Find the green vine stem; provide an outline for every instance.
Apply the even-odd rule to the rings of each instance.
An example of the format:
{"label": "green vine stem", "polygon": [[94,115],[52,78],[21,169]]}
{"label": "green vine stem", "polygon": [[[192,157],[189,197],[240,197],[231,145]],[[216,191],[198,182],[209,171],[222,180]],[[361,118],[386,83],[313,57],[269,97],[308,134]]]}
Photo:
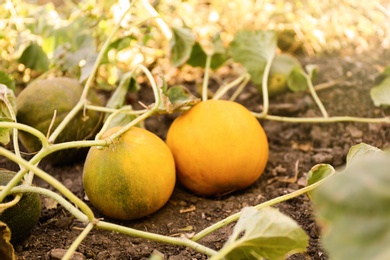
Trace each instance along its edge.
{"label": "green vine stem", "polygon": [[129,6],[122,15],[121,17],[104,43],[100,51],[89,76],[84,87],[81,97],[79,101],[61,122],[54,131],[49,138],[49,143],[53,143],[58,136],[72,119],[86,104],[88,92],[99,66],[104,55],[117,31],[120,29],[122,21],[126,15],[132,7],[135,1],[132,1]]}
{"label": "green vine stem", "polygon": [[183,238],[179,238],[171,237],[143,231],[133,229],[119,225],[102,221],[96,222],[96,228],[117,232],[150,240],[160,242],[167,243],[180,246],[185,246],[193,249],[201,253],[205,254],[209,256],[215,255],[217,252],[196,242],[189,239]]}
{"label": "green vine stem", "polygon": [[156,19],[157,26],[159,27],[163,34],[165,38],[169,41],[172,39],[173,35],[169,27],[165,22],[160,16],[159,14],[149,2],[148,0],[140,0],[141,3],[145,9],[152,17]]}
{"label": "green vine stem", "polygon": [[29,133],[33,135],[38,138],[41,142],[43,147],[47,147],[49,144],[45,135],[38,130],[34,128],[27,125],[18,123],[10,122],[0,122],[0,128],[12,128],[21,130]]}
{"label": "green vine stem", "polygon": [[257,118],[262,119],[285,122],[300,123],[324,123],[347,122],[370,123],[390,123],[390,117],[374,118],[355,117],[351,116],[333,116],[325,118],[326,117],[288,117],[269,115],[265,115],[261,116],[261,115],[257,113],[253,113]]}
{"label": "green vine stem", "polygon": [[273,60],[276,54],[276,52],[272,52],[272,53],[269,58],[268,56],[267,62],[262,76],[262,82],[263,102],[263,111],[258,115],[261,117],[262,117],[268,114],[269,108],[269,103],[268,84],[268,76],[269,76],[272,63]]}
{"label": "green vine stem", "polygon": [[313,85],[312,82],[310,75],[309,75],[305,73],[304,72],[304,76],[308,85],[309,90],[315,102],[319,108],[324,118],[328,118],[329,116],[325,108],[317,94]]}
{"label": "green vine stem", "polygon": [[231,101],[233,101],[240,95],[247,84],[250,80],[250,76],[249,73],[244,74],[246,75],[246,76],[236,90],[232,95],[230,98]]}
{"label": "green vine stem", "polygon": [[33,171],[37,176],[41,178],[47,182],[55,188],[62,194],[71,201],[79,207],[87,216],[89,220],[94,219],[94,215],[91,209],[80,199],[65,187],[63,184],[53,177],[29,162],[23,159],[18,157],[13,153],[2,147],[0,147],[0,153],[9,159],[13,161],[18,163],[24,167],[24,170],[19,171],[14,177],[3,189],[0,194],[0,201],[4,200],[4,199],[9,192],[21,179],[27,170]]}
{"label": "green vine stem", "polygon": [[205,69],[203,81],[202,90],[202,101],[206,101],[208,98],[208,94],[209,76],[210,67],[211,65],[212,55],[208,54],[207,54],[206,59]]}
{"label": "green vine stem", "polygon": [[[246,83],[249,81],[250,77],[249,73],[244,73],[239,76],[239,77],[218,89],[216,93],[214,94],[213,99],[219,99],[228,91],[239,84],[240,84],[239,88],[238,88],[239,92],[241,92],[243,87],[245,87]],[[237,90],[234,96],[232,96],[231,100],[234,100],[239,93],[236,94]]]}
{"label": "green vine stem", "polygon": [[37,193],[47,197],[49,197],[55,200],[60,204],[74,216],[82,222],[85,223],[89,222],[88,218],[85,214],[75,207],[73,205],[60,195],[50,190],[43,188],[34,186],[26,185],[21,185],[15,187],[10,190],[9,194],[28,193],[28,192]]}
{"label": "green vine stem", "polygon": [[94,222],[89,222],[87,225],[79,235],[73,242],[63,257],[62,260],[67,260],[72,259],[72,257],[74,253],[78,247],[90,232],[94,227]]}
{"label": "green vine stem", "polygon": [[[285,195],[281,196],[275,198],[254,206],[257,210],[262,209],[282,202],[296,197],[306,193],[314,189],[319,186],[328,179],[336,173],[333,172],[325,178],[321,180],[310,185],[295,191]],[[197,241],[209,234],[233,222],[238,220],[241,215],[241,211],[237,213],[232,215],[231,215],[224,219],[206,228],[195,235],[192,239],[193,241]]]}

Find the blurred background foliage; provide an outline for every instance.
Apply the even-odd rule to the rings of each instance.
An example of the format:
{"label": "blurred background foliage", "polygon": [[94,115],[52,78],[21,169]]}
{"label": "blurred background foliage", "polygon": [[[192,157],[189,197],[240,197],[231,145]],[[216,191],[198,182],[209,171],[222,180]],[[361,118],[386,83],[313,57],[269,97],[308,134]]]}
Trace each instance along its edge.
{"label": "blurred background foliage", "polygon": [[[210,48],[214,35],[219,34],[224,45],[228,46],[237,32],[242,29],[255,30],[275,30],[278,34],[278,44],[280,51],[298,55],[315,56],[333,53],[360,53],[379,48],[388,48],[390,43],[390,2],[383,0],[374,1],[338,0],[319,1],[311,0],[209,0],[156,0],[150,2],[169,27],[189,28],[204,49]],[[46,77],[50,74],[75,77],[85,80],[105,40],[111,32],[116,22],[130,3],[125,0],[66,0],[62,1],[32,0],[5,0],[0,6],[0,69],[13,76],[20,83],[30,82],[31,78]],[[123,74],[139,63],[146,65],[154,72],[164,74],[167,80],[174,80],[179,73],[185,79],[198,78],[202,71],[186,65],[176,68],[169,61],[169,40],[156,25],[156,20],[144,7],[141,1],[135,1],[134,7],[122,22],[122,26],[115,36],[105,56],[97,74],[96,81],[101,88],[108,90],[112,89]]]}

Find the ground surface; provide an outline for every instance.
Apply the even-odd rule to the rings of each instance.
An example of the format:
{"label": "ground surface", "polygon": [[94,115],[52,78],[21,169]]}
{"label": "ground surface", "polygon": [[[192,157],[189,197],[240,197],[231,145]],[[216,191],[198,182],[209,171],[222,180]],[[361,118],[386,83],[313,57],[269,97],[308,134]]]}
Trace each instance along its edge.
{"label": "ground surface", "polygon": [[[125,222],[111,221],[133,228],[173,236],[198,232],[208,226],[240,210],[244,207],[254,205],[295,190],[305,185],[305,175],[316,163],[329,163],[336,167],[341,167],[345,162],[345,158],[350,147],[361,142],[382,148],[389,147],[390,126],[381,124],[345,123],[319,124],[304,124],[269,121],[261,121],[269,139],[270,147],[270,157],[266,170],[260,179],[248,189],[216,198],[206,198],[193,195],[178,185],[166,206],[154,215],[137,221]],[[323,90],[318,93],[330,115],[346,115],[366,117],[380,117],[390,114],[388,110],[374,107],[369,95],[369,90],[374,84],[374,79],[380,67],[386,65],[384,57],[389,57],[389,53],[379,53],[375,55],[333,56],[303,59],[304,64],[311,63],[319,66],[319,83],[342,79],[340,83],[331,88]],[[147,259],[155,249],[169,259],[206,259],[206,256],[191,249],[159,243],[101,230],[93,230],[77,250],[87,259]],[[59,206],[53,209],[44,208],[39,222],[28,239],[14,247],[20,259],[50,259],[58,249],[67,249],[84,227],[81,222],[72,219],[66,210]],[[283,212],[295,219],[304,229],[310,237],[310,243],[306,254],[293,255],[290,259],[326,259],[326,255],[320,245],[319,238],[319,230],[313,220],[311,203],[305,195],[277,205]],[[271,100],[271,114],[302,117],[321,115],[308,93],[288,93]],[[84,198],[82,183],[82,174],[83,164],[79,163],[60,167],[54,167],[43,163],[41,167],[63,183],[80,198]],[[229,225],[199,241],[205,245],[217,250],[222,246],[231,232],[233,225]],[[164,139],[168,127],[174,116],[170,115],[146,120],[146,127]],[[237,100],[251,110],[260,111],[261,99],[253,87],[249,87]],[[0,167],[17,168],[12,163],[6,162],[5,158],[0,158]],[[51,188],[37,178],[36,184],[46,188]],[[297,173],[297,180],[290,183],[284,180],[292,177]],[[143,90],[140,95],[147,95],[149,91]]]}

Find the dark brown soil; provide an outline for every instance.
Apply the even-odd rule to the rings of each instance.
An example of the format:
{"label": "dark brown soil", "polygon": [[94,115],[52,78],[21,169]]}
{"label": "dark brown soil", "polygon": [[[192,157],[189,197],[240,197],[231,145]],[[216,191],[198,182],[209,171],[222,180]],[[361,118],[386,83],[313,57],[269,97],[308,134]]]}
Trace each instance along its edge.
{"label": "dark brown soil", "polygon": [[[307,173],[316,163],[331,163],[335,168],[343,166],[348,151],[351,146],[363,142],[382,148],[389,147],[390,126],[383,124],[348,123],[313,124],[287,123],[272,121],[261,121],[269,139],[270,147],[270,158],[265,172],[255,184],[244,190],[216,198],[206,198],[193,195],[178,185],[166,206],[153,215],[137,221],[123,222],[106,219],[113,222],[137,229],[172,236],[179,236],[198,232],[210,225],[240,210],[244,207],[254,205],[298,189],[304,186]],[[347,115],[365,117],[381,117],[388,114],[389,110],[374,107],[369,95],[369,90],[374,84],[375,77],[385,63],[388,52],[379,54],[344,56],[333,55],[319,58],[306,58],[301,61],[306,64],[311,63],[319,66],[319,77],[316,83],[322,83],[342,79],[339,83],[330,88],[317,92],[331,116]],[[93,230],[77,249],[86,259],[147,259],[156,250],[164,255],[166,259],[207,259],[205,255],[188,248],[160,243],[116,233],[100,230]],[[71,217],[70,213],[60,206],[53,209],[43,208],[39,223],[25,241],[14,246],[19,259],[57,259],[53,256],[61,249],[67,249],[81,231],[84,225]],[[319,229],[314,222],[310,200],[304,195],[275,206],[299,223],[310,237],[310,244],[306,254],[296,254],[289,259],[326,259],[326,254],[322,248],[319,240],[320,234]],[[320,116],[320,112],[308,93],[288,93],[271,100],[270,114],[301,117]],[[47,164],[41,164],[41,168],[53,175],[80,198],[84,198],[82,183],[83,163],[60,167],[53,167]],[[233,223],[201,239],[201,243],[216,250],[220,249],[232,231]],[[147,119],[146,128],[154,132],[164,139],[169,125],[176,115],[166,115]],[[261,98],[253,86],[249,86],[237,101],[254,111],[260,111]],[[0,157],[0,167],[6,167],[16,170],[16,166]],[[145,100],[150,93],[150,89],[145,88],[140,93],[140,99]],[[52,188],[41,180],[36,179],[36,184],[45,188]],[[298,180],[286,181],[296,175]],[[97,212],[95,216],[104,217]]]}

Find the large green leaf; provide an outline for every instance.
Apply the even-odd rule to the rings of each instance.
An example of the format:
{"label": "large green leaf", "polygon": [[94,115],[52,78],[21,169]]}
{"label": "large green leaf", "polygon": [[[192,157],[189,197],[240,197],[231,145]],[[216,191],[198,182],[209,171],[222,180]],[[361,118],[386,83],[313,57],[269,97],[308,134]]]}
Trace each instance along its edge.
{"label": "large green leaf", "polygon": [[224,246],[220,251],[213,259],[230,259],[234,260],[238,259],[255,260],[264,258],[269,259],[285,259],[286,255],[289,254],[305,251],[308,244],[308,236],[296,222],[289,217],[283,214],[278,210],[274,208],[266,208],[258,210],[252,207],[242,209],[242,214],[235,227],[232,234]]}
{"label": "large green leaf", "polygon": [[[221,39],[219,35],[219,34],[213,38],[212,43],[212,49],[210,54],[212,59],[211,60],[211,66],[210,64],[211,69],[215,70],[221,66],[227,61],[229,57]],[[194,67],[198,66],[199,67],[205,68],[206,61],[207,57],[207,54],[202,47],[197,41],[193,46],[189,60],[186,62],[190,65]]]}
{"label": "large green leaf", "polygon": [[330,258],[334,260],[357,259],[388,259],[390,255],[390,223],[389,219],[390,213],[390,154],[383,152],[369,152],[369,156],[354,156],[353,162],[341,173],[331,178],[312,193],[315,211],[319,223],[323,225],[323,234],[322,239],[324,247],[328,253]]}
{"label": "large green leaf", "polygon": [[245,30],[237,32],[234,38],[230,45],[230,48],[233,59],[237,62],[241,63],[247,70],[250,75],[253,82],[258,85],[262,85],[262,78],[266,64],[267,64],[268,60],[274,57],[276,49],[277,38],[277,34],[273,31],[268,31],[258,30],[254,31]]}
{"label": "large green leaf", "polygon": [[173,36],[170,42],[170,47],[171,59],[174,66],[179,66],[183,64],[189,59],[192,49],[193,46],[195,42],[195,37],[193,33],[189,29],[185,28],[174,27],[172,28]]}

